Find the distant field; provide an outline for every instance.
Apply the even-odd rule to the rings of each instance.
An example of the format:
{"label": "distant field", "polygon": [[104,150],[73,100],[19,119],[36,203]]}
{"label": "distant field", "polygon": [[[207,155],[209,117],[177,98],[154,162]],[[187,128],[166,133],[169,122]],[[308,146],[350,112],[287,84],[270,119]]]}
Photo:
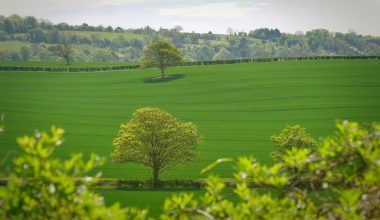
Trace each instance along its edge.
{"label": "distant field", "polygon": [[117,39],[121,36],[125,38],[127,40],[137,39],[139,40],[143,40],[148,36],[133,33],[131,32],[118,33],[114,32],[97,32],[79,31],[60,31],[68,35],[73,35],[89,37],[89,39],[92,35],[97,36],[100,38],[106,38],[112,40]]}
{"label": "distant field", "polygon": [[[25,46],[29,46],[32,44],[28,42],[18,41],[0,41],[0,51],[17,52],[19,52],[22,47]],[[4,61],[0,61],[0,66],[1,64]]]}
{"label": "distant field", "polygon": [[[204,144],[198,148],[203,160],[196,163],[189,163],[162,176],[165,179],[181,179],[204,178],[198,172],[217,158],[251,155],[264,162],[269,162],[269,153],[274,149],[269,137],[279,132],[286,124],[302,124],[316,139],[332,133],[335,119],[347,119],[365,122],[380,121],[380,62],[372,60],[340,60],[338,61],[307,61],[201,66],[168,68],[169,73],[184,74],[184,78],[162,83],[144,83],[145,78],[159,75],[159,71],[154,69],[88,73],[11,72],[0,72],[0,111],[6,114],[6,131],[0,138],[0,158],[8,158],[6,164],[10,163],[10,157],[18,152],[14,137],[31,133],[36,129],[46,130],[52,125],[57,125],[66,129],[65,144],[57,149],[55,155],[64,158],[75,152],[82,152],[85,156],[93,152],[107,157],[108,161],[103,168],[104,178],[149,179],[150,171],[139,165],[126,164],[120,165],[110,163],[111,144],[118,131],[120,124],[129,120],[132,112],[138,108],[148,106],[164,108],[178,118],[195,123],[204,137]],[[227,178],[232,170],[230,163],[217,167],[214,171]]]}
{"label": "distant field", "polygon": [[69,65],[64,61],[60,62],[38,61],[25,62],[21,61],[0,61],[0,66],[11,66],[32,67],[98,67],[117,66],[134,65],[139,63],[129,62],[73,62]]}

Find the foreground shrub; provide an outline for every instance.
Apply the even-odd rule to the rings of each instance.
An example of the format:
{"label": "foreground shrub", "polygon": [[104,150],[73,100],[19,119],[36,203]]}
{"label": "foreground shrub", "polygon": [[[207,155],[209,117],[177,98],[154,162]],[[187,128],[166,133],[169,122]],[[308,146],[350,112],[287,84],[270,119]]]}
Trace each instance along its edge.
{"label": "foreground shrub", "polygon": [[95,155],[91,155],[88,161],[84,163],[82,155],[78,154],[72,156],[69,160],[63,161],[51,158],[54,149],[62,143],[63,130],[58,128],[53,127],[50,134],[37,132],[34,136],[26,136],[16,139],[23,153],[14,160],[15,166],[14,170],[9,177],[7,187],[0,187],[0,219],[145,219],[145,212],[134,209],[121,209],[118,203],[110,207],[106,207],[102,197],[90,191],[88,187],[96,181],[99,176],[94,177],[88,176],[89,172],[103,163],[102,159]]}
{"label": "foreground shrub", "polygon": [[[234,191],[239,200],[234,202],[222,195],[225,185],[221,180],[215,177],[210,177],[206,189],[206,193],[199,199],[195,199],[192,194],[180,194],[165,202],[164,213],[161,219],[282,219],[380,219],[380,124],[375,124],[369,129],[364,129],[356,123],[345,122],[337,124],[338,131],[334,136],[326,138],[323,143],[317,150],[320,156],[315,158],[310,149],[303,149],[293,148],[284,155],[282,161],[271,166],[262,165],[254,159],[245,157],[239,159],[236,163],[236,170],[235,175],[236,187]],[[294,169],[298,172],[288,172]]]}
{"label": "foreground shrub", "polygon": [[316,141],[307,133],[305,128],[304,128],[299,125],[295,125],[293,126],[287,126],[281,131],[279,135],[273,135],[271,138],[275,145],[275,150],[271,153],[271,157],[274,162],[280,162],[283,158],[287,151],[291,150],[294,147],[301,149],[310,149],[311,153],[315,153],[315,151],[318,145]]}

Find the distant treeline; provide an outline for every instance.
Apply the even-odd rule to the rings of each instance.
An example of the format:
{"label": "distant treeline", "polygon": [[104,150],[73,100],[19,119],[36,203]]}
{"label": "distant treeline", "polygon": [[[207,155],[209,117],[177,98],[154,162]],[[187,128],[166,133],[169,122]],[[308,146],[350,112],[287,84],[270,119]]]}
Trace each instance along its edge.
{"label": "distant treeline", "polygon": [[139,61],[143,52],[143,48],[157,38],[164,38],[170,41],[179,49],[187,61],[218,60],[229,60],[245,58],[274,57],[336,56],[380,56],[380,37],[364,36],[352,31],[348,33],[331,32],[324,29],[311,30],[305,33],[298,32],[294,34],[284,33],[277,29],[261,28],[247,32],[235,31],[231,28],[227,28],[227,34],[215,34],[211,32],[205,33],[183,33],[180,25],[170,29],[161,28],[156,30],[148,26],[136,29],[125,29],[118,27],[91,26],[85,23],[81,25],[70,25],[66,23],[53,24],[49,21],[36,18],[32,16],[22,17],[18,15],[13,15],[6,17],[0,15],[0,39],[1,43],[17,43],[21,45],[17,50],[10,48],[6,49],[0,47],[0,60],[19,60],[56,61],[61,59],[48,51],[49,45],[67,41],[73,45],[75,51],[72,61],[92,61],[96,62],[109,61]]}
{"label": "distant treeline", "polygon": [[[177,67],[178,66],[183,66],[206,65],[229,64],[247,63],[258,62],[276,62],[285,61],[308,60],[330,60],[365,59],[380,60],[380,56],[320,56],[318,57],[286,57],[278,58],[280,57],[266,58],[250,58],[229,60],[225,60],[195,61],[178,63]],[[36,71],[59,72],[87,72],[108,71],[121,70],[136,69],[140,68],[140,65],[127,65],[125,66],[118,66],[96,67],[34,67],[12,66],[0,66],[0,71]]]}

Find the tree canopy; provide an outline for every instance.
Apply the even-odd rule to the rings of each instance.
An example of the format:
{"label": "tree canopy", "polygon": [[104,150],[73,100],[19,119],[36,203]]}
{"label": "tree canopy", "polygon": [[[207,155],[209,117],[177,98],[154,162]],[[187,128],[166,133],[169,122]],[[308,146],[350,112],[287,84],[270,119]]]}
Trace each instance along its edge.
{"label": "tree canopy", "polygon": [[305,128],[304,128],[299,125],[292,126],[287,126],[281,131],[279,135],[274,135],[270,138],[275,144],[275,148],[271,155],[273,161],[276,162],[280,162],[280,161],[286,153],[288,151],[295,147],[299,149],[309,149],[311,153],[314,153],[317,146],[317,142],[307,133]]}
{"label": "tree canopy", "polygon": [[113,143],[114,149],[112,155],[113,161],[118,163],[131,162],[141,164],[152,168],[152,177],[154,186],[159,186],[159,171],[169,169],[179,164],[194,160],[198,158],[197,154],[194,150],[201,142],[201,137],[198,133],[197,128],[192,122],[184,122],[177,119],[170,114],[160,109],[147,107],[136,110],[133,114],[129,122],[121,125],[119,132]]}
{"label": "tree canopy", "polygon": [[161,77],[164,78],[164,69],[170,66],[176,65],[183,61],[183,58],[180,52],[177,48],[167,41],[162,39],[160,39],[155,41],[145,49],[144,50],[144,54],[142,60],[142,66],[145,67],[156,67],[160,69],[161,73]]}

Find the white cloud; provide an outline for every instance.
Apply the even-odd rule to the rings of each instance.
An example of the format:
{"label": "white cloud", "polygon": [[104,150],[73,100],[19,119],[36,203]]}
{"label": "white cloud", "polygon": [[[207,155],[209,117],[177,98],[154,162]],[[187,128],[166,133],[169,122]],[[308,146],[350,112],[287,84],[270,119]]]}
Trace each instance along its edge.
{"label": "white cloud", "polygon": [[188,17],[194,17],[215,18],[220,18],[218,17],[227,18],[239,18],[248,16],[251,11],[259,9],[254,7],[244,7],[236,3],[224,2],[220,2],[218,3],[209,3],[192,6],[187,6],[168,8],[162,8],[156,9],[159,15],[171,16]]}

